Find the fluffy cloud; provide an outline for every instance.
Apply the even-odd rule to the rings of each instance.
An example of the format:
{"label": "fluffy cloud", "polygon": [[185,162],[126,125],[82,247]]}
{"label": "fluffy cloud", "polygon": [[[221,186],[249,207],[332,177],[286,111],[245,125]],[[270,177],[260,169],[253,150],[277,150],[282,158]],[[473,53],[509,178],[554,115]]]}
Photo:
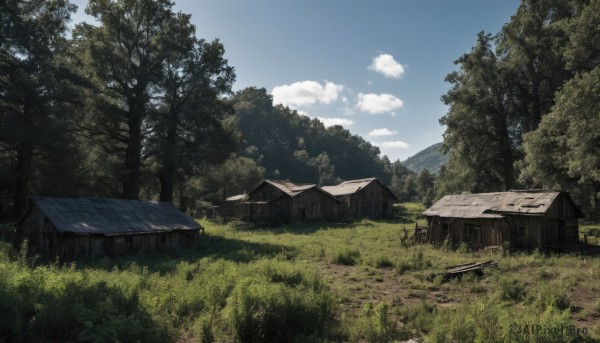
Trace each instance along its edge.
{"label": "fluffy cloud", "polygon": [[323,122],[324,126],[326,127],[335,126],[333,125],[349,126],[355,123],[351,120],[343,118],[326,118],[318,117],[316,118],[322,122]]}
{"label": "fluffy cloud", "polygon": [[395,96],[388,94],[378,94],[370,93],[366,94],[362,93],[358,93],[358,102],[356,106],[362,111],[368,112],[372,114],[378,114],[383,113],[390,112],[403,106],[403,101]]}
{"label": "fluffy cloud", "polygon": [[407,149],[411,146],[407,143],[402,141],[387,141],[389,142],[384,142],[379,144],[379,146],[383,148],[398,149]]}
{"label": "fluffy cloud", "polygon": [[273,104],[282,104],[285,106],[296,106],[311,105],[317,103],[328,104],[337,100],[339,94],[343,89],[344,87],[331,82],[327,82],[323,85],[315,81],[302,81],[286,85],[277,86],[272,90],[273,100]]}
{"label": "fluffy cloud", "polygon": [[371,131],[366,136],[373,137],[389,136],[399,133],[395,130],[390,130],[386,128],[381,128],[383,129],[375,129]]}
{"label": "fluffy cloud", "polygon": [[381,54],[374,58],[372,64],[367,68],[369,69],[389,77],[399,79],[404,73],[404,67],[400,63],[396,61],[392,55],[388,54]]}

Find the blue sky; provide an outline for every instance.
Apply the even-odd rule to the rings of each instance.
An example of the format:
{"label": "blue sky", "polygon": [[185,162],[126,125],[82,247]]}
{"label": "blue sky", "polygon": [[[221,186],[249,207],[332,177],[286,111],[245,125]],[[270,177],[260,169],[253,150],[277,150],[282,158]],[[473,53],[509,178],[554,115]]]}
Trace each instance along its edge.
{"label": "blue sky", "polygon": [[[266,88],[274,97],[274,101],[291,107],[308,116],[321,119],[326,125],[339,124],[379,147],[392,161],[406,159],[424,148],[441,141],[444,130],[438,121],[447,111],[440,98],[450,87],[444,81],[445,76],[455,69],[454,61],[473,47],[478,31],[497,33],[516,11],[519,0],[464,0],[406,1],[310,0],[299,1],[283,0],[228,0],[176,1],[176,10],[191,14],[199,37],[207,40],[220,39],[225,48],[225,56],[236,70],[237,78],[234,91],[253,86]],[[80,9],[73,18],[74,22],[85,20],[83,13],[87,0],[75,0]]]}

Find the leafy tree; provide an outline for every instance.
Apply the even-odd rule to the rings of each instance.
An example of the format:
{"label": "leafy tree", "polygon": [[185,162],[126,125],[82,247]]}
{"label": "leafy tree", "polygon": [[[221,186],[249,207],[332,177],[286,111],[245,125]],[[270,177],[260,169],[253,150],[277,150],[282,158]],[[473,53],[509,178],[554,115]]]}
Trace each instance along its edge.
{"label": "leafy tree", "polygon": [[440,122],[448,127],[444,136],[444,149],[451,149],[449,164],[441,171],[436,189],[440,192],[473,192],[507,190],[518,185],[515,179],[522,165],[523,153],[523,135],[537,128],[544,115],[550,111],[555,101],[554,94],[573,74],[566,68],[565,53],[569,40],[568,30],[569,24],[580,12],[579,7],[586,1],[564,0],[523,0],[516,13],[495,38],[489,35],[479,34],[477,44],[470,53],[466,54],[457,61],[462,69],[448,75],[447,79],[454,87],[441,99],[450,106],[449,112]]}
{"label": "leafy tree", "polygon": [[584,191],[594,207],[600,207],[599,195],[600,187],[600,66],[591,71],[580,74],[571,79],[558,94],[557,103],[551,112],[545,117],[537,130],[526,135],[525,146],[527,167],[523,175],[524,179],[528,177],[536,184],[550,187],[556,185],[566,189],[580,188],[579,193]]}
{"label": "leafy tree", "polygon": [[[77,8],[68,1],[53,0],[49,1],[34,0],[30,1],[13,0],[0,2],[0,159],[3,161],[0,168],[1,187],[6,191],[13,193],[12,216],[17,217],[23,213],[26,207],[26,198],[31,190],[31,183],[35,178],[41,164],[49,161],[59,165],[67,160],[63,155],[64,151],[69,148],[69,138],[66,134],[69,121],[68,103],[76,97],[71,91],[70,84],[73,74],[63,61],[67,45],[65,35],[70,15]],[[0,204],[0,217],[2,212]]]}
{"label": "leafy tree", "polygon": [[467,174],[453,173],[453,178],[462,175],[475,179],[470,182],[466,179],[460,181],[465,187],[470,185],[471,189],[462,189],[474,192],[496,190],[500,188],[509,189],[514,185],[513,163],[516,155],[515,148],[517,137],[514,131],[520,126],[513,107],[510,80],[492,48],[493,35],[481,33],[478,36],[477,44],[470,53],[464,55],[456,61],[461,69],[448,75],[446,81],[454,85],[442,99],[449,107],[448,113],[439,122],[447,126],[443,148],[447,153],[450,149],[450,162],[446,168],[466,168],[473,171]]}
{"label": "leafy tree", "polygon": [[147,125],[148,107],[155,94],[156,88],[164,78],[165,63],[183,54],[193,47],[193,27],[189,22],[189,16],[176,15],[172,12],[173,2],[166,0],[91,0],[86,9],[86,13],[98,19],[100,25],[96,26],[84,23],[78,25],[74,34],[86,66],[91,76],[98,86],[97,94],[92,105],[94,111],[87,130],[96,136],[106,138],[100,143],[105,151],[121,156],[123,165],[121,180],[123,198],[137,199],[139,197],[141,164],[147,157],[142,154],[146,151],[145,138],[151,129]]}
{"label": "leafy tree", "polygon": [[253,159],[233,155],[222,164],[212,166],[208,166],[203,170],[202,177],[203,188],[206,194],[205,199],[218,203],[223,202],[227,197],[235,195],[249,192],[260,183],[264,176],[265,169],[257,164]]}
{"label": "leafy tree", "polygon": [[419,174],[416,179],[416,189],[417,193],[421,196],[421,202],[427,206],[430,206],[433,200],[434,192],[435,176],[430,173],[427,169],[423,169]]}
{"label": "leafy tree", "polygon": [[224,121],[226,114],[232,112],[232,108],[222,99],[222,95],[230,93],[235,76],[233,69],[223,57],[224,51],[223,45],[217,40],[211,43],[194,39],[193,45],[185,53],[168,58],[164,66],[165,70],[163,80],[158,84],[160,104],[158,108],[151,113],[149,122],[153,132],[149,139],[149,149],[155,156],[157,167],[156,173],[160,182],[160,201],[173,201],[174,184],[176,179],[193,174],[194,166],[207,162],[218,163],[224,161],[235,148],[234,134]]}
{"label": "leafy tree", "polygon": [[517,93],[515,99],[519,106],[518,111],[522,121],[522,132],[528,132],[535,129],[541,120],[543,115],[549,112],[554,102],[554,92],[572,75],[566,70],[563,54],[568,41],[564,28],[566,21],[574,15],[574,1],[568,0],[523,0],[516,13],[500,32],[498,40],[499,53],[506,68],[511,72],[511,82],[516,88]]}
{"label": "leafy tree", "polygon": [[569,190],[581,199],[581,203],[591,203],[595,208],[600,207],[600,116],[600,50],[597,43],[600,39],[600,34],[597,29],[600,19],[600,1],[595,0],[582,8],[579,16],[570,20],[567,31],[570,38],[565,54],[569,68],[578,73],[556,93],[555,104],[550,113],[544,117],[538,129],[525,136],[525,166],[521,177],[523,181],[529,184],[547,187],[560,187]]}

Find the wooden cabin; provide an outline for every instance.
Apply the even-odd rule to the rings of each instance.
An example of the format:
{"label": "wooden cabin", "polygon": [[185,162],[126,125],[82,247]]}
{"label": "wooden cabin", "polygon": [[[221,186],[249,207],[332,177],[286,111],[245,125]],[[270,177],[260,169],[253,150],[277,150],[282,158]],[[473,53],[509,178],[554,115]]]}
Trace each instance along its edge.
{"label": "wooden cabin", "polygon": [[246,203],[249,197],[245,194],[239,194],[226,198],[219,210],[219,214],[222,218],[229,219],[235,218],[242,220],[247,220],[249,216],[249,211],[250,207]]}
{"label": "wooden cabin", "polygon": [[491,246],[504,246],[507,242],[511,249],[562,250],[577,244],[579,240],[578,219],[584,216],[567,192],[548,190],[515,190],[506,192],[454,195],[446,195],[423,213],[427,220],[427,237],[430,241],[440,243],[448,239],[454,246],[463,242],[475,249]]}
{"label": "wooden cabin", "polygon": [[321,187],[323,190],[331,194],[345,205],[347,214],[353,218],[388,218],[393,216],[393,204],[399,200],[389,188],[384,185],[376,178],[361,179],[345,181],[338,185]]}
{"label": "wooden cabin", "polygon": [[30,198],[28,210],[17,223],[17,234],[20,242],[27,239],[31,252],[69,259],[90,256],[111,256],[120,255],[130,252],[152,252],[193,245],[198,236],[201,225],[187,215],[177,209],[170,203],[160,203],[148,201],[98,198],[56,198],[39,196]]}
{"label": "wooden cabin", "polygon": [[322,220],[333,221],[343,219],[343,207],[340,202],[334,197],[313,184],[303,185],[299,185],[284,181],[280,181],[264,180],[252,191],[248,194],[246,199],[242,202],[238,212],[251,221],[266,220],[280,220],[287,223],[292,223],[297,221],[316,220]]}

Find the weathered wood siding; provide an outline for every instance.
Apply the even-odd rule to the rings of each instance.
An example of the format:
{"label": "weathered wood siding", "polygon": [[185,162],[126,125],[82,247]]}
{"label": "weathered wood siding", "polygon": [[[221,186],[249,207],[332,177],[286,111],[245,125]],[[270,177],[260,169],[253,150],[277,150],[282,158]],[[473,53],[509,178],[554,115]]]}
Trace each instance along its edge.
{"label": "weathered wood siding", "polygon": [[539,249],[544,250],[557,248],[569,243],[578,242],[578,218],[558,219],[551,219],[539,216],[530,216],[508,215],[503,218],[487,218],[483,219],[427,217],[429,231],[428,236],[431,241],[441,243],[448,238],[451,243],[455,245],[465,242],[472,248],[477,249],[489,246],[499,246],[509,241],[511,248],[519,249]]}
{"label": "weathered wood siding", "polygon": [[340,202],[335,200],[334,198],[314,188],[311,188],[292,198],[292,208],[290,221],[314,220],[316,219],[335,220],[341,218],[342,211]]}
{"label": "weathered wood siding", "polygon": [[393,216],[393,207],[394,199],[388,190],[377,181],[373,181],[360,190],[348,196],[340,197],[340,199],[347,205],[349,215],[356,218],[362,218],[366,217],[371,218],[387,218]]}
{"label": "weathered wood siding", "polygon": [[198,231],[189,232],[177,231],[161,233],[146,233],[108,236],[102,235],[82,235],[60,234],[37,206],[32,207],[17,227],[17,233],[21,241],[27,239],[31,253],[43,254],[49,256],[57,256],[61,258],[72,259],[82,257],[116,256],[134,252],[154,252],[174,248],[192,246],[198,235]]}

